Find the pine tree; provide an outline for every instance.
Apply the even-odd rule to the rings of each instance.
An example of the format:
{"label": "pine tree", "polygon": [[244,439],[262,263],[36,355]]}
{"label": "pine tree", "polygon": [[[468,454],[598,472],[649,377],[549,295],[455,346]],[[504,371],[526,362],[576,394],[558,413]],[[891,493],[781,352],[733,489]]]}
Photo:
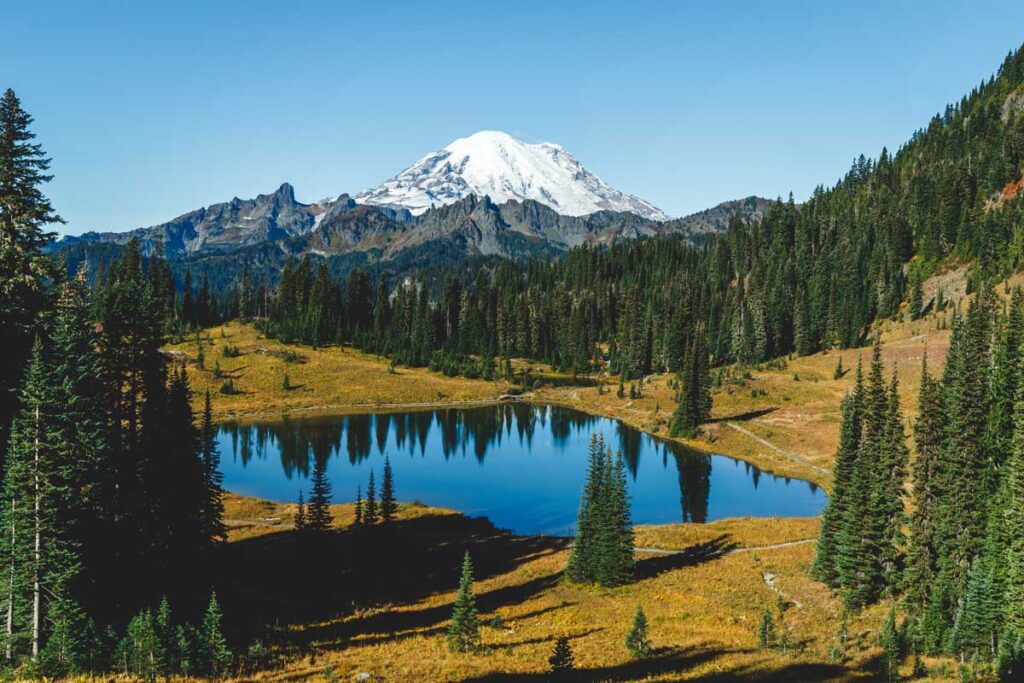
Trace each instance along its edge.
{"label": "pine tree", "polygon": [[159,673],[161,664],[160,645],[156,629],[155,620],[151,610],[147,608],[139,612],[129,623],[126,635],[118,647],[118,659],[126,676],[134,675],[149,683],[154,683]]}
{"label": "pine tree", "polygon": [[892,457],[888,453],[892,433],[887,392],[883,377],[880,342],[876,337],[868,378],[863,395],[863,431],[844,505],[844,515],[837,537],[837,567],[842,595],[847,607],[861,607],[872,603],[879,597],[885,585],[885,575],[883,567],[888,521],[883,487],[889,483],[880,482]]}
{"label": "pine tree", "polygon": [[881,534],[880,561],[885,591],[891,595],[898,592],[902,579],[905,518],[903,496],[906,469],[909,458],[900,405],[897,374],[894,367],[887,400],[887,413],[884,429],[882,459],[880,463],[880,476],[876,484],[876,500],[873,507],[882,518]]}
{"label": "pine tree", "polygon": [[312,486],[307,513],[307,529],[316,532],[323,532],[329,530],[333,519],[330,511],[331,495],[331,485],[326,472],[326,458],[315,458],[312,479]]}
{"label": "pine tree", "polygon": [[921,317],[923,306],[923,291],[920,276],[914,276],[909,303],[909,314],[911,320],[917,320]]}
{"label": "pine tree", "polygon": [[354,509],[354,524],[358,527],[362,526],[364,522],[364,507],[361,490],[361,486],[357,486],[357,492]]}
{"label": "pine tree", "polygon": [[298,497],[297,507],[294,519],[295,531],[305,531],[307,528],[307,520],[306,507],[303,498],[302,490],[300,489]]}
{"label": "pine tree", "polygon": [[882,652],[882,663],[883,671],[887,681],[892,682],[899,680],[899,667],[902,656],[900,648],[900,640],[895,621],[895,607],[893,604],[885,621],[881,638]]}
{"label": "pine tree", "polygon": [[8,576],[7,603],[6,648],[9,660],[22,656],[38,657],[47,637],[49,604],[70,598],[70,584],[79,572],[80,564],[76,545],[61,532],[60,505],[71,493],[62,487],[61,474],[66,463],[62,459],[68,447],[67,435],[59,426],[63,406],[52,367],[45,357],[42,342],[37,338],[19,396],[22,408],[15,420],[5,463],[3,527],[7,536],[0,559],[3,573]]}
{"label": "pine tree", "polygon": [[158,675],[168,678],[178,671],[178,652],[177,631],[172,621],[172,615],[170,605],[165,595],[161,600],[154,621],[154,628],[156,640],[156,667]]}
{"label": "pine tree", "polygon": [[858,361],[854,390],[843,399],[841,406],[840,441],[835,460],[832,493],[823,513],[816,553],[812,570],[813,577],[834,588],[840,587],[839,559],[841,536],[851,496],[849,490],[855,470],[862,434],[863,389],[862,368]]}
{"label": "pine tree", "polygon": [[375,525],[379,520],[379,511],[376,496],[376,489],[373,469],[371,468],[367,490],[367,494],[363,514],[363,523],[366,525]]}
{"label": "pine tree", "polygon": [[910,521],[910,533],[904,580],[904,599],[914,613],[923,614],[929,603],[937,565],[935,510],[935,470],[942,446],[944,424],[940,388],[928,370],[926,354],[922,362],[922,374],[919,398],[918,417],[914,425],[916,456],[913,466],[912,497],[914,505]]}
{"label": "pine tree", "polygon": [[394,494],[394,487],[392,471],[389,458],[385,457],[381,488],[380,501],[380,518],[382,523],[388,524],[394,520],[397,510],[397,506]]}
{"label": "pine tree", "polygon": [[0,347],[4,350],[5,362],[0,365],[0,450],[6,442],[6,432],[15,409],[15,390],[23,367],[30,354],[38,314],[45,307],[47,282],[53,271],[52,261],[41,251],[54,235],[44,230],[47,225],[63,222],[39,188],[52,178],[46,173],[50,164],[40,145],[33,142],[34,136],[30,129],[32,118],[22,107],[18,97],[8,88],[0,100]]}
{"label": "pine tree", "polygon": [[626,478],[625,464],[620,452],[613,461],[609,450],[604,457],[605,470],[603,487],[604,497],[602,504],[604,517],[598,520],[599,528],[597,536],[599,543],[599,555],[596,574],[597,582],[604,586],[618,586],[628,583],[632,578],[634,567],[634,540]]}
{"label": "pine tree", "polygon": [[577,531],[566,569],[566,574],[570,581],[578,583],[589,583],[596,580],[596,568],[599,554],[598,527],[596,520],[600,503],[603,493],[601,488],[604,465],[605,450],[603,436],[594,433],[590,440],[587,473],[578,513]]}
{"label": "pine tree", "polygon": [[471,652],[477,650],[480,645],[480,633],[473,587],[473,566],[468,550],[463,560],[460,580],[454,603],[451,621],[448,631],[448,641],[449,649],[454,652]]}
{"label": "pine tree", "polygon": [[626,637],[625,641],[627,649],[634,658],[641,658],[646,656],[650,653],[651,645],[648,634],[648,622],[642,607],[638,605],[633,619],[631,627]]}
{"label": "pine tree", "polygon": [[200,433],[203,486],[201,518],[201,532],[204,538],[211,542],[225,541],[227,536],[223,520],[224,511],[222,481],[224,476],[220,471],[220,455],[216,437],[216,430],[212,418],[211,396],[209,390],[205,391],[204,406],[200,429]]}
{"label": "pine tree", "polygon": [[205,673],[214,680],[219,680],[227,676],[232,660],[232,654],[228,647],[227,642],[222,632],[222,614],[214,592],[212,593],[204,616],[201,631],[202,643],[201,648]]}
{"label": "pine tree", "polygon": [[569,638],[565,636],[559,636],[556,640],[554,651],[548,661],[550,666],[549,673],[549,679],[552,681],[563,681],[568,680],[575,668],[575,662],[570,643]]}

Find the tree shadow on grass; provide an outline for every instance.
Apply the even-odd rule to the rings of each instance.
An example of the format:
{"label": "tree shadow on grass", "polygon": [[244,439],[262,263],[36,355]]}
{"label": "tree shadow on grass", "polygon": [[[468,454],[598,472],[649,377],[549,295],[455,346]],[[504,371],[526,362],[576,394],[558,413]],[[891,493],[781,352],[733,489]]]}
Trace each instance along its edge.
{"label": "tree shadow on grass", "polygon": [[707,420],[706,423],[717,423],[735,421],[740,422],[747,421],[770,414],[778,410],[779,406],[771,406],[765,408],[757,409],[734,415],[715,418]]}
{"label": "tree shadow on grass", "polygon": [[[277,624],[277,630],[289,632],[289,641],[306,644],[319,637],[343,641],[361,633],[387,633],[429,628],[450,618],[450,604],[408,612],[383,611],[365,619],[338,619],[367,607],[384,604],[414,604],[427,597],[457,587],[462,556],[468,550],[473,558],[476,581],[503,575],[532,560],[565,550],[569,539],[553,537],[520,537],[494,528],[487,520],[439,513],[363,529],[347,528],[315,536],[288,531],[229,543],[214,556],[217,594],[240,631],[236,635],[244,642],[263,624]],[[553,586],[561,577],[556,572],[514,585],[504,586],[478,596],[479,609],[485,613],[506,605],[516,605]],[[329,623],[331,627],[291,629],[287,626]]]}
{"label": "tree shadow on grass", "polygon": [[[663,648],[657,650],[647,657],[630,661],[623,664],[574,670],[572,678],[567,679],[575,683],[587,681],[601,681],[640,680],[653,675],[658,675],[675,671],[684,671],[711,660],[724,653],[724,650],[706,649],[685,649]],[[551,680],[550,674],[546,671],[541,673],[510,673],[500,672],[462,679],[462,683],[546,683]]]}
{"label": "tree shadow on grass", "polygon": [[[710,647],[685,649],[663,648],[654,651],[650,656],[615,665],[577,669],[565,680],[580,683],[594,681],[641,681],[650,677],[676,673],[681,674],[725,655],[741,653],[746,651]],[[710,683],[750,682],[765,683],[821,683],[843,679],[853,672],[837,664],[809,662],[795,662],[781,666],[756,663],[700,676],[692,680]],[[546,683],[551,680],[550,674],[545,671],[541,673],[493,673],[462,679],[461,683]],[[864,670],[870,672],[878,668],[870,662]]]}
{"label": "tree shadow on grass", "polygon": [[642,559],[636,563],[635,574],[637,580],[653,578],[669,571],[700,565],[718,558],[738,547],[736,543],[730,540],[729,536],[723,534],[707,541],[700,542],[673,554],[659,554],[648,558]]}

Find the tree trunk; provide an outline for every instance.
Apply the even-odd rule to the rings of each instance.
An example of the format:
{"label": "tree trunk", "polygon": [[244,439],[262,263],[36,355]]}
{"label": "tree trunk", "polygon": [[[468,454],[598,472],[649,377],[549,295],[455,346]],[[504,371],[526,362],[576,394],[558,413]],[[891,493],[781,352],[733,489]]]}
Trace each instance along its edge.
{"label": "tree trunk", "polygon": [[12,496],[11,503],[11,539],[10,574],[7,607],[6,640],[5,659],[10,662],[13,658],[12,646],[14,613],[13,606],[15,584],[16,564],[15,550],[16,544],[16,523],[15,519],[16,509],[16,502]]}
{"label": "tree trunk", "polygon": [[35,412],[36,423],[34,457],[34,470],[33,474],[34,484],[34,553],[33,579],[32,658],[37,658],[40,649],[41,601],[40,568],[41,546],[40,521],[41,511],[39,472],[40,474],[40,451],[39,434],[40,422],[39,407],[37,406]]}

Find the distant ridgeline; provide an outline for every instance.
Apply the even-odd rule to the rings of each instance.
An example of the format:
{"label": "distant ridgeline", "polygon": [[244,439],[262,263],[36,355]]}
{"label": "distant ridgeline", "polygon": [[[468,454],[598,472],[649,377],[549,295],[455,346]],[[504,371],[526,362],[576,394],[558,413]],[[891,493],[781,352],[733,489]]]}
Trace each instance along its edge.
{"label": "distant ridgeline", "polygon": [[[713,362],[756,362],[790,352],[809,353],[826,347],[862,345],[871,321],[896,314],[917,283],[951,259],[974,261],[972,288],[1021,268],[1024,245],[1020,194],[1024,153],[1024,52],[1009,55],[998,72],[916,134],[895,155],[883,150],[876,161],[861,157],[832,189],[818,188],[806,203],[747,201],[732,209],[727,230],[714,237],[714,221],[703,220],[703,232],[683,222],[653,223],[632,215],[604,212],[581,218],[561,216],[537,202],[495,204],[472,197],[414,218],[387,209],[357,205],[344,198],[315,231],[276,240],[264,240],[223,253],[212,248],[170,258],[178,289],[176,309],[186,327],[196,321],[181,302],[197,295],[180,291],[188,269],[193,288],[206,281],[215,317],[265,317],[267,331],[289,340],[322,343],[344,341],[393,355],[398,361],[423,366],[443,352],[450,360],[470,354],[486,357],[529,356],[567,370],[585,370],[594,358],[606,354],[628,380],[656,370],[681,370],[695,326],[701,329]],[[122,248],[107,235],[61,244],[71,269],[86,259],[97,271]],[[294,200],[288,187],[254,201],[282,207]],[[378,224],[372,231],[358,229],[370,214]],[[146,252],[153,234],[137,232]],[[388,241],[381,237],[394,228],[401,234]]]}

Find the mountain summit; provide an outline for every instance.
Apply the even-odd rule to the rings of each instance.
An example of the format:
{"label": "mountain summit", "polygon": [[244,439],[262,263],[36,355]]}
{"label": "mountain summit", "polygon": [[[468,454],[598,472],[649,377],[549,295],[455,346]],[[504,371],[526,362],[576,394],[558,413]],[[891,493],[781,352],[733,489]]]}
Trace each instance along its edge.
{"label": "mountain summit", "polygon": [[424,157],[378,187],[358,194],[353,198],[360,203],[407,209],[416,216],[431,208],[454,203],[470,195],[480,197],[489,196],[497,205],[509,201],[533,200],[544,204],[563,215],[582,216],[601,211],[629,212],[650,220],[660,221],[669,220],[666,214],[646,201],[615,189],[585,167],[562,147],[552,143],[528,144],[501,131],[480,131],[468,137],[458,139],[442,149]]}

